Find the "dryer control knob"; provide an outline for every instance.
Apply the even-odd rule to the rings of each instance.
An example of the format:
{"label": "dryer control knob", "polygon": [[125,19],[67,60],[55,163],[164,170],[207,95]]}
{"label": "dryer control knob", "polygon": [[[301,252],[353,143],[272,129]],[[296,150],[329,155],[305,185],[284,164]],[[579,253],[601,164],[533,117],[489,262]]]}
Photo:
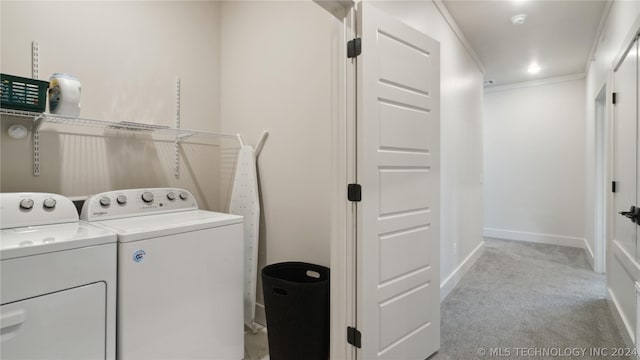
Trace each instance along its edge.
{"label": "dryer control knob", "polygon": [[174,192],[169,192],[169,194],[168,192],[166,196],[167,198],[167,199],[172,201],[176,199],[176,196]]}
{"label": "dryer control knob", "polygon": [[117,203],[121,205],[125,205],[127,203],[127,199],[125,195],[118,195],[116,199]]}
{"label": "dryer control knob", "polygon": [[154,199],[154,195],[150,192],[143,192],[141,197],[144,202],[149,203],[153,201]]}
{"label": "dryer control knob", "polygon": [[43,207],[46,209],[54,209],[56,205],[56,200],[52,198],[46,198],[43,203]]}
{"label": "dryer control knob", "polygon": [[20,201],[19,205],[21,209],[26,210],[30,210],[33,208],[34,202],[32,199],[24,199]]}
{"label": "dryer control knob", "polygon": [[101,206],[105,207],[109,206],[111,202],[110,198],[105,196],[100,199],[99,202]]}
{"label": "dryer control knob", "polygon": [[180,192],[179,197],[181,198],[179,199],[186,200],[187,200],[188,196],[189,195],[185,192]]}

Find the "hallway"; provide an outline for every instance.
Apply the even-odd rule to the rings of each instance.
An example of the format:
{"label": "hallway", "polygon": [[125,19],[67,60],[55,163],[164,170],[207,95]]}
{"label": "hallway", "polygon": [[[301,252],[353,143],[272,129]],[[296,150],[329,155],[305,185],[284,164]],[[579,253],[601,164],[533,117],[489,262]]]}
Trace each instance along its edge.
{"label": "hallway", "polygon": [[[567,358],[596,359],[608,358],[625,359],[630,358],[613,353],[625,347],[606,301],[606,276],[594,273],[587,262],[583,249],[492,239],[487,239],[484,253],[442,304],[441,350],[430,359],[454,359],[521,358],[544,359],[563,357]],[[540,355],[546,350],[550,356]]]}

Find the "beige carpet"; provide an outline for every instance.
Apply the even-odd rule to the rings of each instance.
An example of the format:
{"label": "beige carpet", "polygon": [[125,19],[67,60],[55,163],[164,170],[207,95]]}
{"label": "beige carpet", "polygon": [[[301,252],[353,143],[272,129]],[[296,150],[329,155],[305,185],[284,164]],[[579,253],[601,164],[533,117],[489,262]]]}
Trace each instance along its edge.
{"label": "beige carpet", "polygon": [[429,359],[435,360],[454,359],[466,360],[473,359],[630,359],[625,356],[613,356],[617,349],[625,347],[606,302],[606,277],[590,270],[583,249],[488,239],[485,251],[478,261],[463,278],[441,306],[441,350]]}

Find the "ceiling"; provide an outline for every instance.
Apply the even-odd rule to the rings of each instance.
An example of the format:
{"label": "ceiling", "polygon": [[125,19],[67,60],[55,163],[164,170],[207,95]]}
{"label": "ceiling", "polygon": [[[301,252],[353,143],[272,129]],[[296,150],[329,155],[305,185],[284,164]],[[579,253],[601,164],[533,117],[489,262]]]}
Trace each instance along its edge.
{"label": "ceiling", "polygon": [[[444,4],[485,67],[485,86],[494,86],[552,77],[584,73],[599,26],[607,1],[583,0],[561,1],[508,0],[496,1],[478,0],[474,1],[444,0]],[[527,14],[526,22],[521,25],[513,25],[510,18],[519,14]],[[530,74],[527,69],[534,63],[539,64],[540,70],[537,74]],[[495,80],[494,85],[487,84],[487,80]]]}

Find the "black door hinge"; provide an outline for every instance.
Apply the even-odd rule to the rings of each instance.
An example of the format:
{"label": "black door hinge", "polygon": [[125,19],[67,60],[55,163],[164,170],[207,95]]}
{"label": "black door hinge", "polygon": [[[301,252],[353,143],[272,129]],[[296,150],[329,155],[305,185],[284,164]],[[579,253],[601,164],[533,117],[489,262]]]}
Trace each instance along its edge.
{"label": "black door hinge", "polygon": [[617,94],[618,93],[614,92],[612,94],[612,104],[614,104],[614,106],[617,102]]}
{"label": "black door hinge", "polygon": [[360,202],[362,197],[361,190],[361,185],[357,184],[348,184],[348,200],[354,202]]}
{"label": "black door hinge", "polygon": [[354,58],[361,54],[361,38],[356,38],[352,40],[347,42],[347,57],[350,58]]}
{"label": "black door hinge", "polygon": [[361,332],[355,328],[351,327],[347,327],[347,339],[348,343],[355,347],[360,348],[361,348]]}
{"label": "black door hinge", "polygon": [[616,191],[617,183],[616,181],[612,181],[612,185],[611,189],[612,193],[615,193]]}

